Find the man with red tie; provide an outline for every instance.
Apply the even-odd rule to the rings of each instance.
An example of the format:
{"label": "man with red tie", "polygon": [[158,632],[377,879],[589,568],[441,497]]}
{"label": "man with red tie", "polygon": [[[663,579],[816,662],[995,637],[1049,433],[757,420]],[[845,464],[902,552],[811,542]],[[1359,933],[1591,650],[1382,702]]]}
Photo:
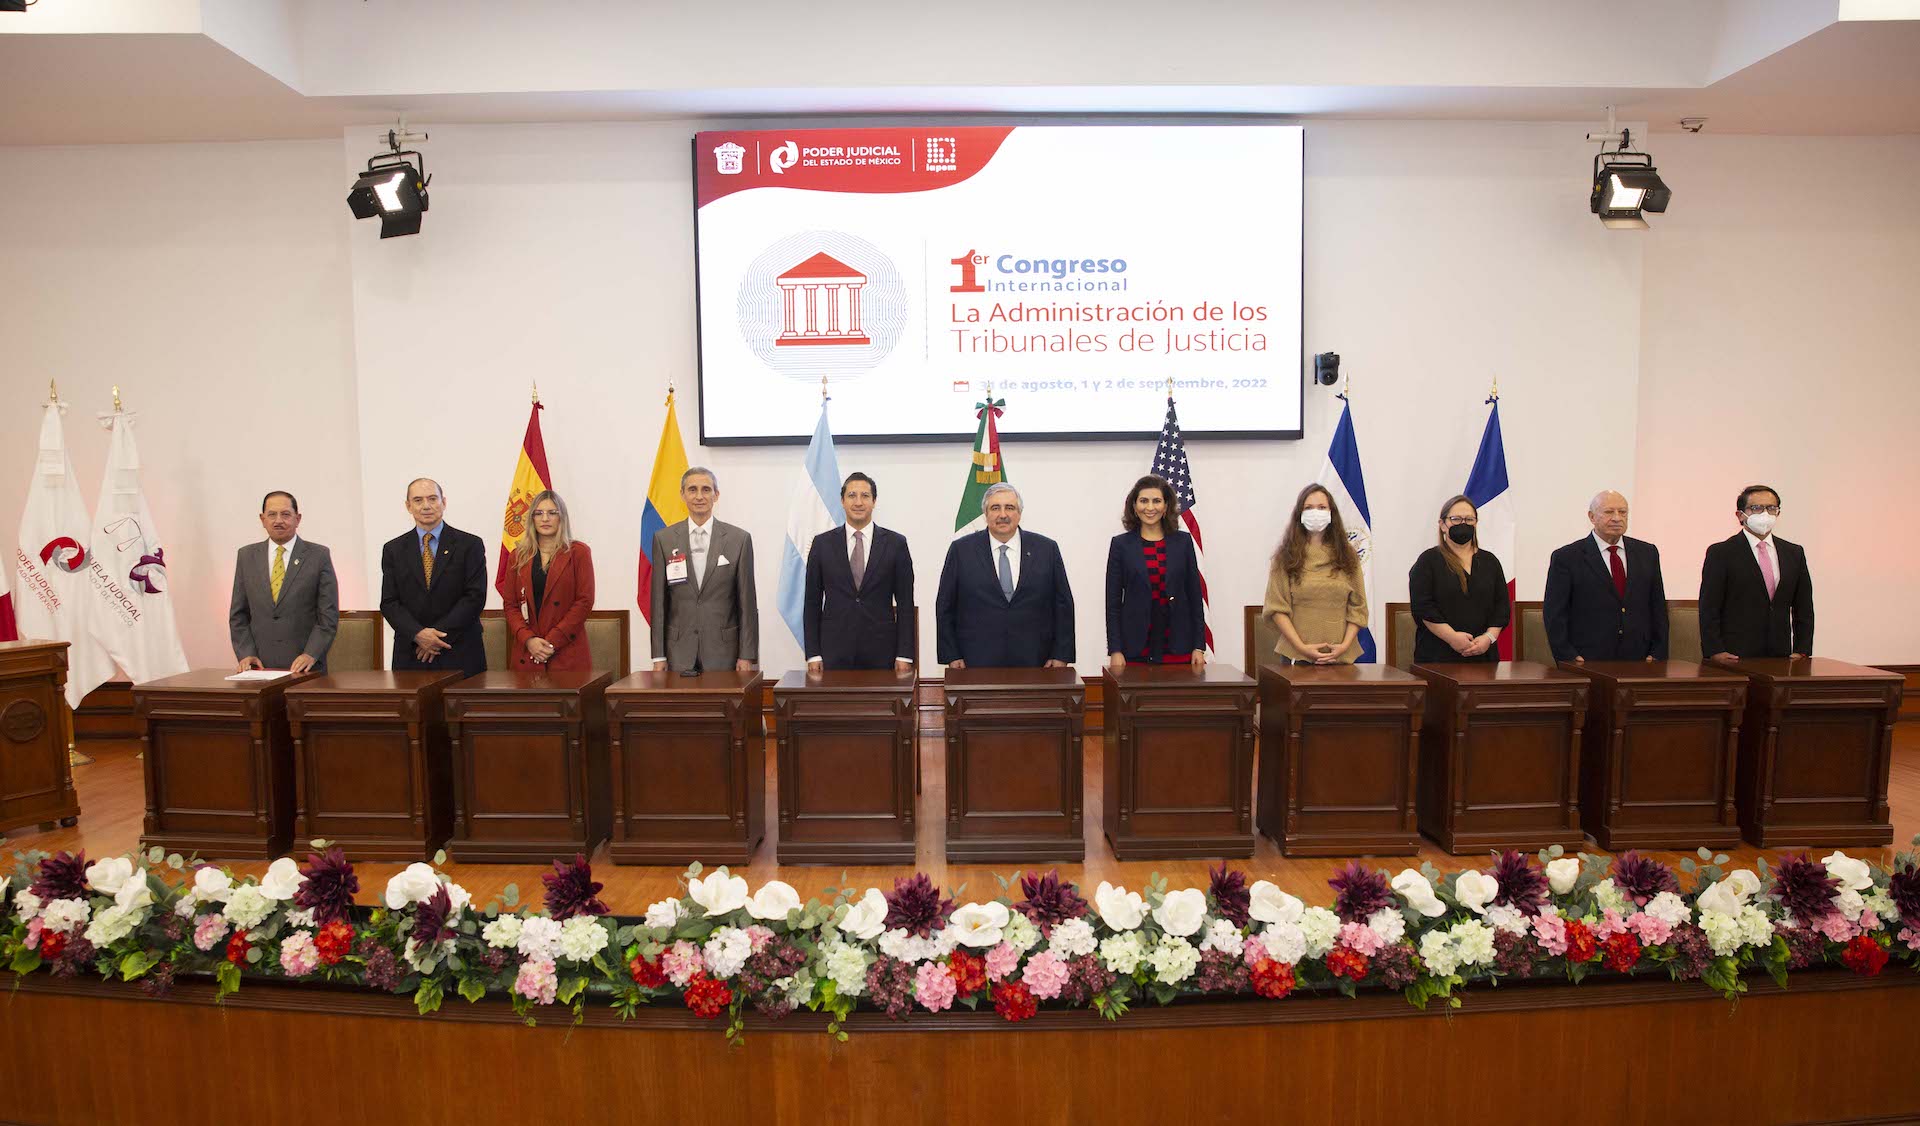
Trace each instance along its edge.
{"label": "man with red tie", "polygon": [[1665,660],[1668,655],[1668,613],[1657,547],[1626,536],[1629,507],[1625,496],[1609,489],[1594,496],[1588,507],[1591,534],[1552,552],[1542,601],[1546,628],[1554,660],[1583,663],[1589,660]]}
{"label": "man with red tie", "polygon": [[1802,657],[1811,655],[1814,625],[1813,597],[1804,548],[1772,534],[1782,507],[1779,492],[1766,485],[1750,485],[1737,496],[1735,515],[1742,531],[1709,547],[1704,558],[1699,600],[1702,652],[1717,660],[1737,660],[1744,657]]}

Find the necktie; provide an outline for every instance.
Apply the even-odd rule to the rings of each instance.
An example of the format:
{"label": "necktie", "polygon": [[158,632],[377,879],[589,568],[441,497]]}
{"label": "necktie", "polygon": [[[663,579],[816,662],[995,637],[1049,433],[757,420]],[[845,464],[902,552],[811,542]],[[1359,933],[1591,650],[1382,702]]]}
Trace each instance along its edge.
{"label": "necktie", "polygon": [[862,530],[854,530],[854,544],[850,563],[853,584],[857,589],[862,585],[867,562]]}
{"label": "necktie", "polygon": [[1777,587],[1777,574],[1768,547],[1768,542],[1763,540],[1756,543],[1756,550],[1767,592],[1769,601],[1773,600]]}
{"label": "necktie", "polygon": [[696,528],[692,530],[690,545],[693,556],[692,575],[696,588],[701,584],[708,550],[707,541],[707,528]]}
{"label": "necktie", "polygon": [[1616,594],[1624,601],[1626,593],[1627,584],[1624,566],[1619,554],[1619,545],[1612,545],[1608,547],[1609,554],[1611,575]]}
{"label": "necktie", "polygon": [[280,596],[285,574],[285,545],[275,545],[275,556],[270,575],[270,591],[272,599],[277,602]]}
{"label": "necktie", "polygon": [[422,537],[422,553],[423,581],[430,587],[433,571],[433,547],[434,537],[430,534]]}
{"label": "necktie", "polygon": [[1003,544],[998,547],[999,552],[998,573],[999,583],[1005,598],[1010,602],[1014,594],[1014,583],[1008,553],[1009,549],[1008,545]]}

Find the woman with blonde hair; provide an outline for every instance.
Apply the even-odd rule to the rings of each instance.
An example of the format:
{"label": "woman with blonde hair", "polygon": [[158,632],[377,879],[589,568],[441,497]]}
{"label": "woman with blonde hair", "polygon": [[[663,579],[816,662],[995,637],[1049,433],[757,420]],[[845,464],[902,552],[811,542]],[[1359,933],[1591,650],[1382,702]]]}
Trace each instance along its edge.
{"label": "woman with blonde hair", "polygon": [[1506,579],[1501,561],[1477,544],[1477,508],[1468,497],[1456,494],[1441,507],[1438,525],[1438,544],[1418,556],[1409,573],[1410,609],[1417,624],[1413,656],[1414,663],[1498,662],[1497,639],[1511,621]]}
{"label": "woman with blonde hair", "polygon": [[586,544],[573,540],[566,505],[556,492],[544,489],[530,503],[526,532],[514,543],[511,576],[503,597],[509,636],[509,664],[515,670],[591,671],[584,623],[595,602],[595,583],[591,552]]}
{"label": "woman with blonde hair", "polygon": [[1352,663],[1359,657],[1358,633],[1368,622],[1368,610],[1359,557],[1349,538],[1332,495],[1322,485],[1312,484],[1300,491],[1280,543],[1272,558],[1263,612],[1271,618],[1280,636],[1274,651],[1291,662],[1326,665]]}

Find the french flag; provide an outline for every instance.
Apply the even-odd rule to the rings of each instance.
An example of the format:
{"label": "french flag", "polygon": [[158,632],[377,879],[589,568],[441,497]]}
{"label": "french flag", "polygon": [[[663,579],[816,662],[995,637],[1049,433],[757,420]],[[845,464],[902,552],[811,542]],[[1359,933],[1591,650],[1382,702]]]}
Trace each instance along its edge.
{"label": "french flag", "polygon": [[[1478,547],[1492,553],[1499,561],[1508,578],[1507,589],[1510,611],[1515,597],[1517,565],[1514,557],[1517,525],[1512,500],[1498,408],[1498,392],[1486,400],[1491,408],[1476,457],[1463,492],[1478,511]],[[1519,624],[1516,614],[1498,638],[1497,648],[1501,661],[1512,661],[1514,638]]]}

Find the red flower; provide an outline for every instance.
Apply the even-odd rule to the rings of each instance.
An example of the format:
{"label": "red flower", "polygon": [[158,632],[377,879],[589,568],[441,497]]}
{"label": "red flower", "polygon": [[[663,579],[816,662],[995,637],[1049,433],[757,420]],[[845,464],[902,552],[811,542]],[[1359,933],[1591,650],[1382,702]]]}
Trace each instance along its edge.
{"label": "red flower", "polygon": [[1609,936],[1601,945],[1606,967],[1616,972],[1625,973],[1629,971],[1637,964],[1641,951],[1640,943],[1631,932],[1621,931]]}
{"label": "red flower", "polygon": [[666,983],[666,975],[657,962],[647,960],[642,956],[636,955],[629,963],[629,972],[634,982],[642,988],[659,988]]}
{"label": "red flower", "polygon": [[732,1003],[733,995],[726,983],[709,978],[702,974],[696,974],[687,985],[684,998],[687,1008],[697,1015],[711,1019],[716,1017]]}
{"label": "red flower", "polygon": [[957,996],[962,997],[972,996],[987,986],[987,973],[984,959],[963,949],[955,949],[951,954],[947,969],[955,982]]}
{"label": "red flower", "polygon": [[39,952],[44,961],[50,962],[59,958],[68,943],[69,936],[64,933],[42,930]]}
{"label": "red flower", "polygon": [[1567,958],[1569,962],[1585,963],[1593,961],[1598,955],[1597,942],[1591,929],[1584,921],[1574,920],[1566,924],[1565,933],[1567,948]]}
{"label": "red flower", "polygon": [[352,924],[344,919],[329,922],[316,933],[314,943],[319,960],[322,964],[330,966],[340,963],[350,952],[354,937]]}
{"label": "red flower", "polygon": [[1273,959],[1264,959],[1251,966],[1250,977],[1255,993],[1264,998],[1280,1000],[1286,996],[1295,988],[1296,982],[1293,966]]}
{"label": "red flower", "polygon": [[1357,984],[1364,979],[1368,971],[1369,959],[1364,955],[1344,947],[1335,946],[1326,956],[1326,962],[1329,972],[1337,977],[1348,977]]}
{"label": "red flower", "polygon": [[228,961],[238,966],[244,966],[247,960],[248,942],[249,932],[245,930],[236,930],[227,941],[225,953]]}
{"label": "red flower", "polygon": [[1843,949],[1842,960],[1847,967],[1857,974],[1864,976],[1876,976],[1888,962],[1888,952],[1870,936],[1860,935],[1850,940]]}
{"label": "red flower", "polygon": [[993,985],[991,994],[995,1010],[1008,1021],[1019,1021],[1033,1017],[1037,1010],[1037,1003],[1029,987],[1022,982],[1004,980]]}

